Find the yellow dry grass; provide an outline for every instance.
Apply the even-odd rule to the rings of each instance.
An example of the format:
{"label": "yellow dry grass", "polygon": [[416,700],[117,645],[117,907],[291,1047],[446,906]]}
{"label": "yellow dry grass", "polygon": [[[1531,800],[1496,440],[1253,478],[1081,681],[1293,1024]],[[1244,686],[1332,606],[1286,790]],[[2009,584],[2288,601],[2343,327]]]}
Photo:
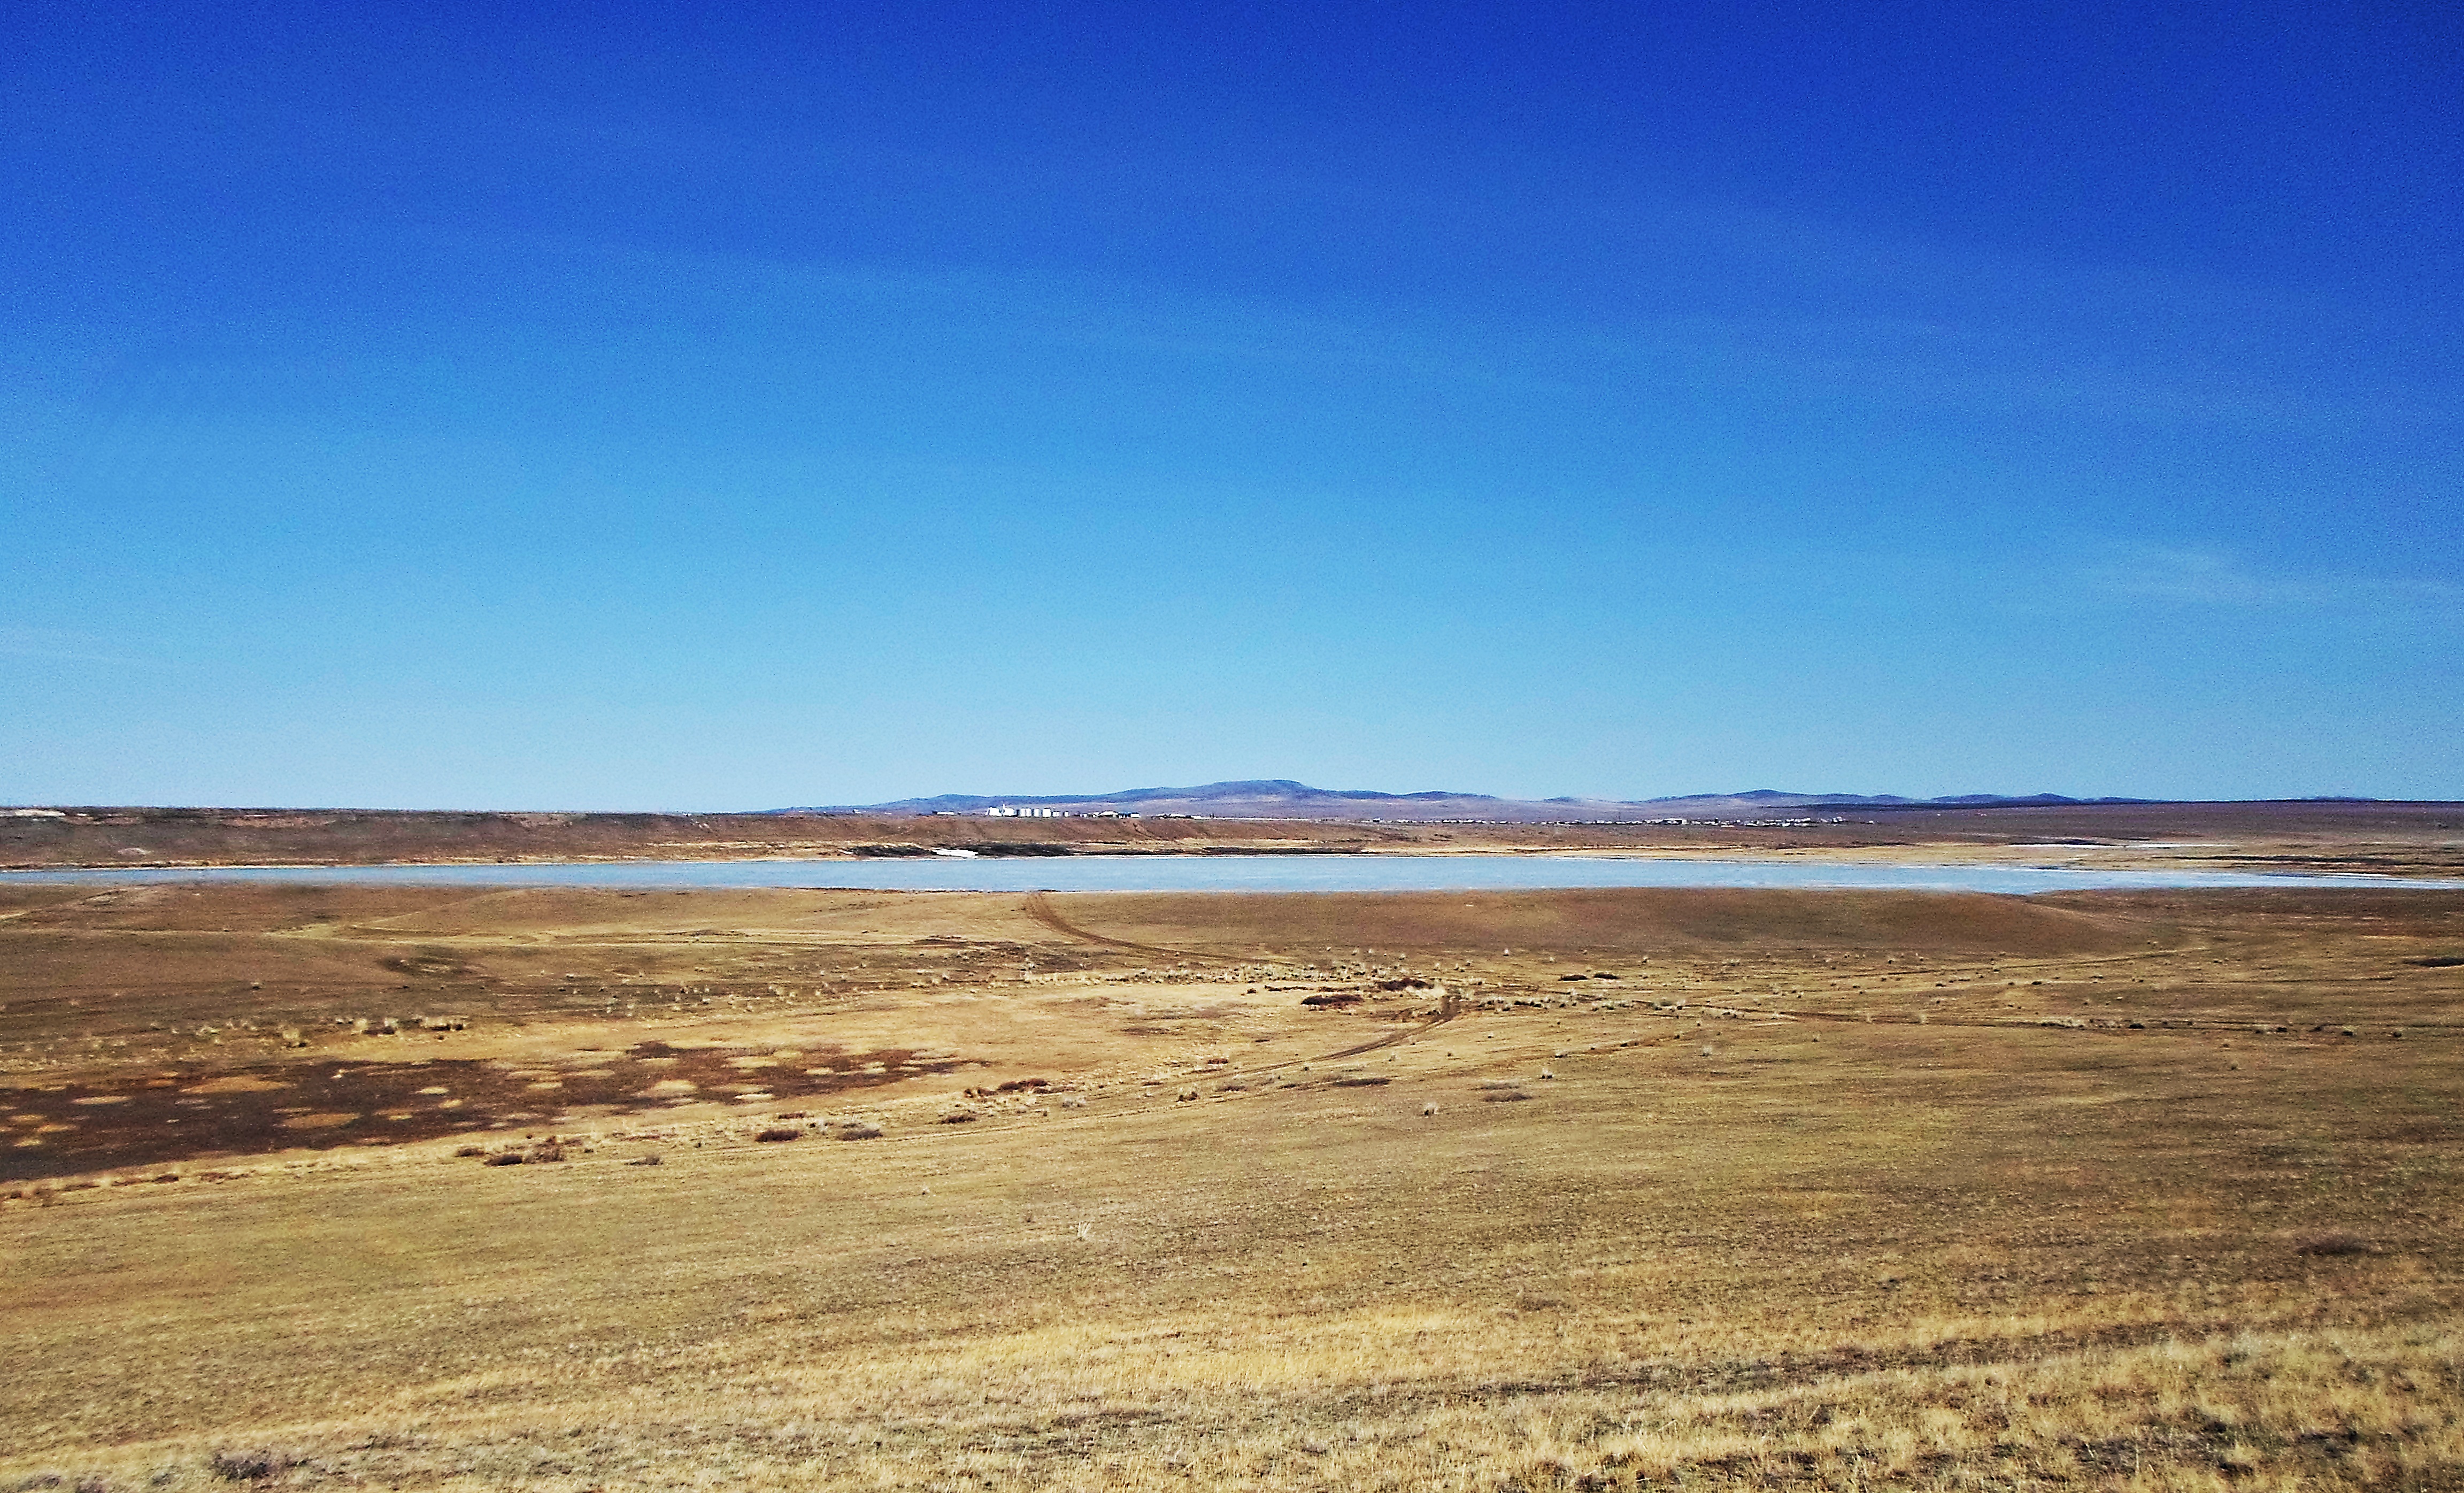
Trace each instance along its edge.
{"label": "yellow dry grass", "polygon": [[[904,1080],[823,1105],[882,1123],[879,1140],[754,1143],[780,1105],[710,1102],[560,1126],[594,1137],[562,1163],[484,1168],[444,1140],[173,1165],[179,1183],[56,1177],[0,1206],[0,1488],[56,1474],[61,1487],[776,1488],[2453,1487],[2464,1482],[2464,1363],[2458,1318],[2462,973],[2409,961],[2455,942],[2464,898],[2423,893],[2299,905],[2170,898],[2057,907],[1743,898],[1716,920],[1682,897],[1502,911],[1561,936],[1508,955],[1476,915],[1387,900],[1177,905],[1065,898],[1068,919],[1126,944],[1186,941],[1186,972],[1116,948],[1061,980],[950,961],[967,924],[946,905],[830,925],[882,979],[860,993],[664,1017],[662,1040],[776,1046],[913,1029],[986,1055],[982,1066]],[[559,926],[526,903],[517,929],[420,910],[419,940],[484,967],[510,933],[555,939],[560,971],[637,955],[639,939],[592,904]],[[610,1040],[603,1012],[556,1013],[506,979],[520,1024],[459,1035],[528,1065]],[[758,967],[831,918],[706,905],[712,980]],[[1467,1015],[1429,1027],[1375,984],[1404,965],[1486,980]],[[1298,993],[1350,982],[1378,997],[1353,1012],[1303,1010]],[[1027,940],[1015,899],[976,899],[1000,949]],[[1032,1065],[1067,1090],[961,1097]],[[381,1042],[339,1034],[297,1061],[330,1065]],[[46,1046],[11,1082],[58,1081],[69,1059]],[[1051,968],[1070,953],[1048,929],[1023,956]],[[1357,929],[1336,974],[1319,932]],[[1288,977],[1222,977],[1243,953]]]}

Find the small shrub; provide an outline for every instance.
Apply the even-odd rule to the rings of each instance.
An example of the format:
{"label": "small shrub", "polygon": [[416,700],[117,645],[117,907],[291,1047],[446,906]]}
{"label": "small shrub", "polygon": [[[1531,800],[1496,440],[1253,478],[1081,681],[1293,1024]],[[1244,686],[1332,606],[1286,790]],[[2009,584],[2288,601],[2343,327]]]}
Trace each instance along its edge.
{"label": "small shrub", "polygon": [[482,1165],[495,1167],[518,1165],[523,1164],[529,1159],[525,1153],[509,1151],[488,1155]]}
{"label": "small shrub", "polygon": [[773,1127],[759,1131],[753,1138],[758,1142],[766,1143],[788,1142],[801,1139],[803,1133],[801,1130],[791,1127]]}
{"label": "small shrub", "polygon": [[948,1125],[955,1125],[974,1122],[979,1117],[972,1110],[957,1109],[946,1113],[940,1116],[937,1123]]}
{"label": "small shrub", "polygon": [[209,1460],[209,1469],[215,1477],[227,1482],[251,1482],[267,1480],[291,1466],[291,1460],[280,1453],[268,1450],[248,1452],[215,1452]]}
{"label": "small shrub", "polygon": [[1529,1094],[1517,1089],[1502,1089],[1485,1091],[1482,1096],[1485,1102],[1495,1103],[1525,1102],[1530,1098]]}
{"label": "small shrub", "polygon": [[884,1132],[879,1125],[865,1121],[853,1121],[841,1126],[835,1132],[837,1138],[843,1140],[858,1140],[879,1138]]}
{"label": "small shrub", "polygon": [[656,1154],[648,1154],[628,1160],[626,1164],[631,1166],[657,1166],[663,1164],[663,1158]]}
{"label": "small shrub", "polygon": [[2372,1255],[2379,1252],[2377,1246],[2365,1239],[2348,1233],[2331,1232],[2307,1237],[2296,1245],[2296,1253],[2304,1256],[2333,1258]]}
{"label": "small shrub", "polygon": [[486,1148],[478,1145],[465,1145],[457,1148],[452,1154],[458,1158],[475,1157],[487,1154]]}

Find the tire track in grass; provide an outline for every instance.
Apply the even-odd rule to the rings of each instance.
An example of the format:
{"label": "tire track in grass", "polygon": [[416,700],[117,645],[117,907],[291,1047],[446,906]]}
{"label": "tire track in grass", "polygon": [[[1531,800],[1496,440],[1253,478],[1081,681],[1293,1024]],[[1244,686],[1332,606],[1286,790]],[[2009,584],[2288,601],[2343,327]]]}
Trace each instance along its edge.
{"label": "tire track in grass", "polygon": [[[1039,924],[1070,937],[1126,951],[1177,957],[1246,964],[1262,962],[1256,959],[1126,941],[1092,933],[1067,920],[1051,905],[1046,894],[1039,891],[1027,895],[1025,910]],[[1441,1006],[1441,1013],[1417,1026],[1396,1032],[1313,1059],[1293,1059],[1260,1066],[1235,1069],[1234,1073],[1254,1075],[1274,1072],[1302,1062],[1329,1062],[1353,1057],[1398,1044],[1454,1019],[1454,1010]]]}

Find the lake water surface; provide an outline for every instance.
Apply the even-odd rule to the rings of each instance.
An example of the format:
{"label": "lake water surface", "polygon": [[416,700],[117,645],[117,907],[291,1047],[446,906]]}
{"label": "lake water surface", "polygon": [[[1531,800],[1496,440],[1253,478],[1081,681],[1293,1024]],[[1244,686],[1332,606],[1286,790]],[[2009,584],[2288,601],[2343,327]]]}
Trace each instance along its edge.
{"label": "lake water surface", "polygon": [[0,872],[0,882],[283,881],[326,884],[612,888],[780,888],[1017,891],[1381,891],[1609,888],[1783,888],[1944,890],[2016,894],[2101,889],[2298,888],[2464,889],[2464,882],[2345,874],[2305,875],[2189,870],[2113,870],[2015,866],[1927,866],[1834,862],[1537,855],[1305,854],[1220,856],[1181,855],[444,865],[323,867],[136,867]]}

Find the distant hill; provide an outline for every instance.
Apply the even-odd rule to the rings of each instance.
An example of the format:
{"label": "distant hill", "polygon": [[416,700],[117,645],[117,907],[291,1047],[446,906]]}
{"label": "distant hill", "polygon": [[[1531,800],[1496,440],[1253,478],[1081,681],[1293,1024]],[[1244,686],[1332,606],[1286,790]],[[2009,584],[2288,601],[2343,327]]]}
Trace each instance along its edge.
{"label": "distant hill", "polygon": [[980,814],[999,807],[1047,809],[1067,814],[1189,815],[1222,818],[1535,822],[1789,817],[1823,809],[1902,809],[2148,802],[2135,798],[2078,799],[2053,794],[2019,796],[1982,794],[1928,799],[1885,795],[1826,794],[1767,789],[1631,801],[1563,798],[1529,801],[1446,789],[1404,793],[1318,788],[1290,779],[1244,779],[1184,787],[1151,787],[1091,795],[998,796],[948,794],[874,804],[798,807],[767,811],[778,814]]}

